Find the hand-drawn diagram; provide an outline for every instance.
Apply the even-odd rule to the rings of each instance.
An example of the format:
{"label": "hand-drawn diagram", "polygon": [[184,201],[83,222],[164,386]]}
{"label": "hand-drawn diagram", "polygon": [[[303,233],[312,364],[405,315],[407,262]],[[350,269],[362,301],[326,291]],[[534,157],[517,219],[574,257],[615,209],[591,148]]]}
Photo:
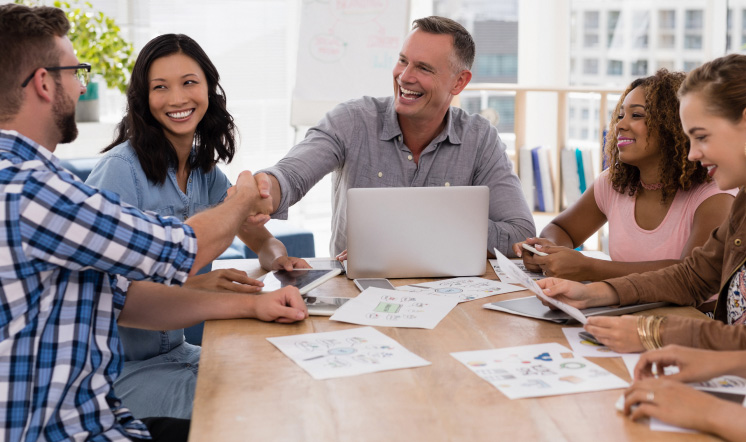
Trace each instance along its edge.
{"label": "hand-drawn diagram", "polygon": [[562,345],[554,343],[499,349],[453,353],[450,354],[479,376],[489,382],[511,399],[557,395],[627,387],[627,383],[597,365],[575,355]]}
{"label": "hand-drawn diagram", "polygon": [[430,365],[427,361],[408,351],[394,340],[370,327],[331,332],[280,337],[266,339],[274,345],[316,379],[323,379],[367,373],[385,370]]}
{"label": "hand-drawn diagram", "polygon": [[330,319],[364,325],[433,328],[459,302],[455,299],[437,296],[429,292],[401,292],[371,287],[367,289],[340,307]]}
{"label": "hand-drawn diagram", "polygon": [[[505,283],[516,284],[520,283],[520,281],[510,277],[505,271],[501,269],[499,263],[497,259],[489,259],[489,261],[496,275],[497,275],[501,282]],[[532,272],[527,270],[524,263],[523,263],[522,259],[510,259],[510,261],[516,265],[520,270],[529,276],[532,280],[537,281],[547,277],[540,272]]]}
{"label": "hand-drawn diagram", "polygon": [[475,277],[460,277],[455,278],[401,287],[397,287],[397,290],[407,291],[413,289],[427,290],[430,293],[441,296],[457,298],[461,302],[465,302],[510,292],[524,290],[522,287],[483,278]]}

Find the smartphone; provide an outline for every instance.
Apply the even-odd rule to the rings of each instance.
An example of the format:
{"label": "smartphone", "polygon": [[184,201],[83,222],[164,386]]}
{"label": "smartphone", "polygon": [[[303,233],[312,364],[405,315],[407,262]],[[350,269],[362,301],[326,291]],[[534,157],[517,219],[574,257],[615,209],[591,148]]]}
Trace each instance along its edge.
{"label": "smartphone", "polygon": [[373,287],[392,290],[395,290],[395,287],[390,283],[388,279],[382,278],[357,278],[359,279],[354,279],[354,283],[360,291],[363,291],[369,287]]}
{"label": "smartphone", "polygon": [[532,246],[526,243],[523,243],[521,247],[539,256],[547,256],[548,254],[544,252],[542,252],[538,250]]}

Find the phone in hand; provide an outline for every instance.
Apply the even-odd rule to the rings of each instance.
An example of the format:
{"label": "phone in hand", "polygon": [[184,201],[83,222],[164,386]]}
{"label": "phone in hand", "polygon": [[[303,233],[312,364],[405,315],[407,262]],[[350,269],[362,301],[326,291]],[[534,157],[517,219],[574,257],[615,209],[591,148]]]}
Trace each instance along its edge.
{"label": "phone in hand", "polygon": [[548,254],[544,252],[538,250],[534,247],[526,243],[522,243],[522,248],[531,252],[538,256],[547,256]]}
{"label": "phone in hand", "polygon": [[382,278],[357,278],[359,279],[354,279],[354,283],[360,291],[363,291],[369,287],[373,287],[392,290],[395,290],[395,287],[390,283],[388,279]]}

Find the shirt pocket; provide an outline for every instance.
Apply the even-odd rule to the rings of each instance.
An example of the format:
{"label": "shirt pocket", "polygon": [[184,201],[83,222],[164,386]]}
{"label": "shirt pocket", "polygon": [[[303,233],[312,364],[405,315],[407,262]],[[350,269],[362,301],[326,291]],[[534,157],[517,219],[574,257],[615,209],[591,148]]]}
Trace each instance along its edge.
{"label": "shirt pocket", "polygon": [[175,216],[175,211],[174,206],[166,206],[164,207],[151,210],[161,216]]}

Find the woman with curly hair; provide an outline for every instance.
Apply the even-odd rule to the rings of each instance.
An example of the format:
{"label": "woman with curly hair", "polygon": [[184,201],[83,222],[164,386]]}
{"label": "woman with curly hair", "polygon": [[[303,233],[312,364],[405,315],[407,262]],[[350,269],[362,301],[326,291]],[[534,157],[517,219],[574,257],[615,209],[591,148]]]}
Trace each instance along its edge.
{"label": "woman with curly hair", "polygon": [[[718,294],[713,320],[675,315],[665,316],[590,317],[585,328],[601,342],[617,352],[639,352],[672,344],[714,350],[746,350],[746,227],[746,80],[746,55],[731,54],[706,63],[690,72],[678,90],[682,127],[692,142],[688,160],[699,162],[721,189],[741,188],[728,215],[710,235],[702,247],[698,247],[681,263],[658,270],[587,284],[555,278],[547,278],[538,282],[545,294],[578,308],[586,308],[610,305],[627,305],[659,301],[682,305],[699,306],[714,293]],[[649,402],[655,402],[651,394]]]}
{"label": "woman with curly hair", "polygon": [[[521,242],[514,245],[514,251],[523,259],[528,270],[543,271],[545,275],[579,281],[594,281],[663,268],[678,263],[706,241],[709,233],[721,223],[730,209],[736,190],[721,191],[707,176],[707,170],[698,163],[687,161],[690,145],[679,118],[679,103],[676,94],[686,74],[661,69],[655,75],[635,80],[622,95],[609,128],[605,152],[611,167],[602,173],[576,203],[557,216],[541,233],[540,238],[529,238],[525,242],[548,255],[541,256],[522,250]],[[612,261],[598,260],[574,250],[607,222],[609,223],[609,251]]]}
{"label": "woman with curly hair", "polygon": [[[218,161],[230,162],[235,154],[234,121],[226,107],[226,100],[216,68],[196,41],[185,35],[167,34],[155,38],[145,45],[137,58],[127,92],[127,112],[118,127],[118,134],[88,178],[87,184],[119,194],[122,200],[142,210],[153,211],[162,216],[173,216],[183,220],[222,201],[231,185],[227,178],[216,166]],[[201,347],[185,343],[183,330],[153,331],[119,327],[125,354],[124,370],[114,385],[116,393],[136,417],[163,416],[190,419]],[[288,257],[284,245],[267,231],[260,218],[251,226],[245,225],[239,236],[258,256],[264,270],[291,269],[295,267],[310,267],[304,260]],[[184,286],[208,290],[224,290],[252,293],[260,292],[262,283],[235,269],[225,269],[189,277]]]}

